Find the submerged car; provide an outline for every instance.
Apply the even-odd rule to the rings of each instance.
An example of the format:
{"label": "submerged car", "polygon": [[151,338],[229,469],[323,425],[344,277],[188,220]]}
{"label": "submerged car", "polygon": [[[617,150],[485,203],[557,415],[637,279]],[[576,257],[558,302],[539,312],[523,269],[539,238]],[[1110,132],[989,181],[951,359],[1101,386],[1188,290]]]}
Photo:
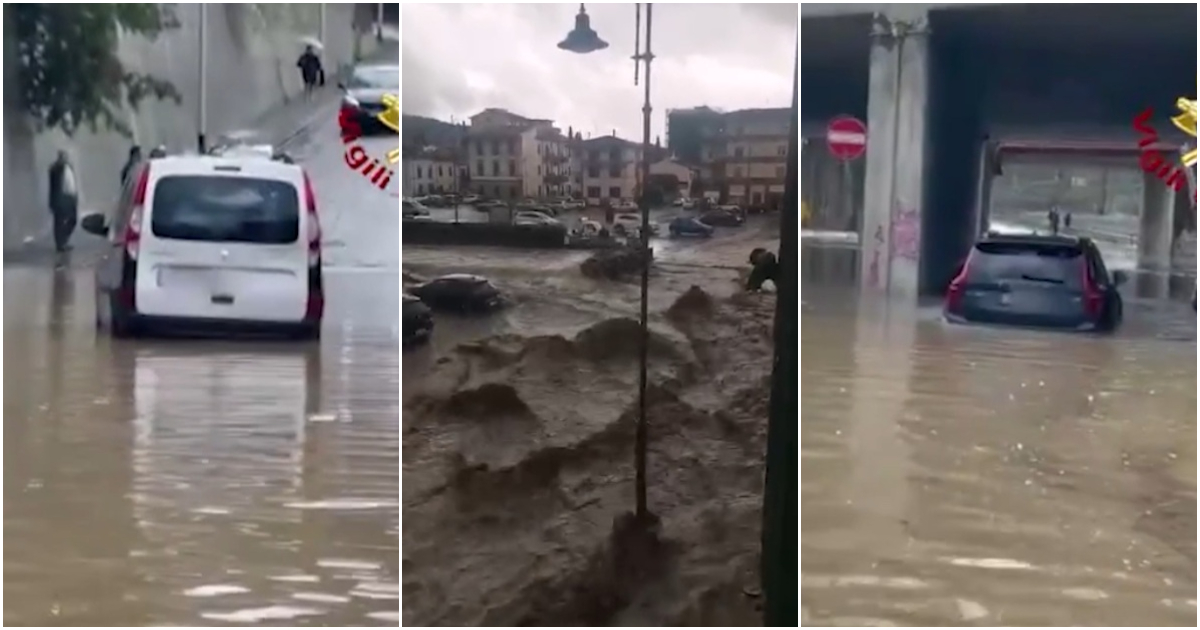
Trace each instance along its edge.
{"label": "submerged car", "polygon": [[676,218],[671,221],[668,227],[669,232],[672,237],[700,237],[707,238],[712,236],[714,232],[713,227],[694,217],[686,216],[682,216]]}
{"label": "submerged car", "polygon": [[945,319],[952,323],[977,323],[1081,331],[1109,332],[1118,328],[1123,321],[1123,301],[1117,287],[1127,280],[1123,271],[1109,272],[1096,245],[1088,238],[1056,235],[1004,235],[992,233],[977,242],[948,288],[943,308]]}
{"label": "submerged car", "polygon": [[503,305],[500,291],[487,279],[481,276],[470,274],[450,274],[433,279],[410,289],[410,293],[432,309],[462,312],[482,312],[496,309]]}
{"label": "submerged car", "polygon": [[410,219],[419,218],[425,218],[430,216],[430,212],[428,208],[421,203],[415,200],[404,199],[402,202],[402,218]]}
{"label": "submerged car", "polygon": [[403,301],[402,308],[402,341],[405,346],[413,345],[428,340],[432,333],[434,325],[431,310],[418,297],[405,293],[402,297]]}

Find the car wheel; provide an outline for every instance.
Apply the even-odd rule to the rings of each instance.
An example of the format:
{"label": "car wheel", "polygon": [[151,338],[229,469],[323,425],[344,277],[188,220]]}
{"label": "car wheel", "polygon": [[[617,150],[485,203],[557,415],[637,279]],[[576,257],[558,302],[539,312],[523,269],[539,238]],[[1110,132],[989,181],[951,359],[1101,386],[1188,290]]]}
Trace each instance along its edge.
{"label": "car wheel", "polygon": [[321,324],[319,322],[315,323],[306,324],[300,329],[292,334],[292,339],[299,341],[316,341],[320,339],[321,335]]}

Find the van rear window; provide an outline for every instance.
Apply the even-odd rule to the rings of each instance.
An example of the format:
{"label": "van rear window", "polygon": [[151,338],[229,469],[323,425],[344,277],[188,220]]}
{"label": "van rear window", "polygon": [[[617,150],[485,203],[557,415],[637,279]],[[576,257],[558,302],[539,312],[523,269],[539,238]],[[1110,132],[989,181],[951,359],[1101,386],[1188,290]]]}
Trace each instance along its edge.
{"label": "van rear window", "polygon": [[289,244],[298,241],[300,230],[299,198],[295,186],[285,181],[239,177],[207,176],[167,176],[156,182],[151,207],[151,230],[155,237],[180,240],[269,244]]}
{"label": "van rear window", "polygon": [[968,281],[974,283],[1019,280],[1030,280],[1051,282],[1077,288],[1082,284],[1083,273],[1081,265],[1084,260],[1079,246],[1058,243],[1002,242],[986,242],[977,244],[970,258],[968,272]]}

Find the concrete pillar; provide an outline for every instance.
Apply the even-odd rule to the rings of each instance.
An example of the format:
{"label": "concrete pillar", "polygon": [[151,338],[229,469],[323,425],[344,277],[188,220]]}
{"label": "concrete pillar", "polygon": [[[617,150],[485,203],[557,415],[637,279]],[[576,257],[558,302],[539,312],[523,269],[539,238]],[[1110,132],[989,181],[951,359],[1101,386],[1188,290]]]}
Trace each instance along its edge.
{"label": "concrete pillar", "polygon": [[1175,195],[1173,188],[1164,184],[1154,173],[1143,173],[1143,202],[1141,210],[1138,243],[1138,265],[1140,270],[1158,273],[1170,273]]}
{"label": "concrete pillar", "polygon": [[874,15],[869,76],[867,169],[864,200],[863,230],[861,234],[860,282],[863,292],[878,293],[915,301],[920,287],[922,219],[928,141],[926,127],[929,99],[929,48],[927,11],[897,5],[887,13]]}

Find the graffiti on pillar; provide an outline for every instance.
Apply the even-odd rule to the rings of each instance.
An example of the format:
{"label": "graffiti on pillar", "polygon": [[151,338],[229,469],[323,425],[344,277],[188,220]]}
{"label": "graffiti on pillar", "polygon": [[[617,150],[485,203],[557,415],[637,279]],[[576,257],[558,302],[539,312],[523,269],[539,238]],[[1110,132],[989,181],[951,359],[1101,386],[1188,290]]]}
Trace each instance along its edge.
{"label": "graffiti on pillar", "polygon": [[880,273],[881,253],[886,247],[886,240],[883,227],[878,225],[874,235],[872,249],[872,256],[868,271],[868,285],[873,288],[880,288]]}
{"label": "graffiti on pillar", "polygon": [[899,205],[893,213],[892,218],[892,246],[890,254],[892,260],[902,260],[915,262],[919,259],[920,237],[920,215],[915,209],[904,205]]}

